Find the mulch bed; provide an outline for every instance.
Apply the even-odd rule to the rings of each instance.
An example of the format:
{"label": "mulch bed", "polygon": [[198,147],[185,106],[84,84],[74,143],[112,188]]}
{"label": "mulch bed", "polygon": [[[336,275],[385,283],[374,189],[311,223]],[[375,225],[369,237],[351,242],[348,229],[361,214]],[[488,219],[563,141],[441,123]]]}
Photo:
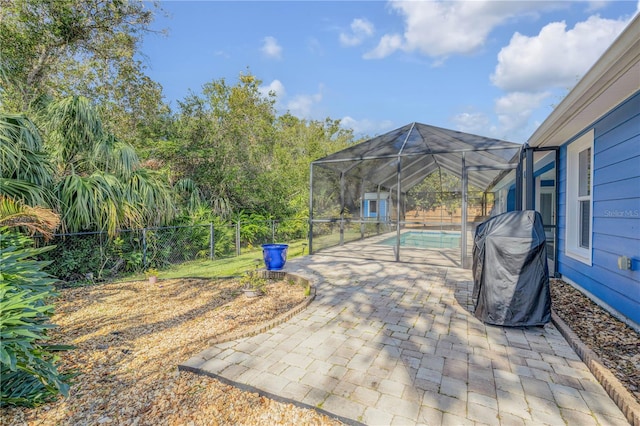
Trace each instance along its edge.
{"label": "mulch bed", "polygon": [[249,298],[242,293],[238,280],[177,279],[159,281],[155,286],[143,281],[62,289],[56,304],[56,313],[52,321],[60,326],[49,334],[55,343],[76,345],[76,349],[62,355],[61,371],[75,370],[79,373],[70,391],[70,396],[35,409],[5,408],[0,414],[0,424],[61,425],[94,425],[99,424],[146,425],[289,424],[340,424],[316,411],[277,402],[250,392],[245,392],[209,377],[177,372],[177,364],[205,349],[216,339],[251,329],[290,310],[304,300],[304,287],[284,281],[270,282],[265,296]]}
{"label": "mulch bed", "polygon": [[602,362],[640,404],[640,335],[635,330],[613,316],[593,302],[572,286],[560,280],[551,280],[552,307],[558,315],[564,321],[586,346],[596,353]]}

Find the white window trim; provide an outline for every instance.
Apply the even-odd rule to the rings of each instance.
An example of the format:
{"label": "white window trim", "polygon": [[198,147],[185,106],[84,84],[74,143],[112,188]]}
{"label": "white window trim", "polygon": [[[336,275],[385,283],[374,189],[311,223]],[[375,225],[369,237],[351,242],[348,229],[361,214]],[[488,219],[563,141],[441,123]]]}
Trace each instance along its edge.
{"label": "white window trim", "polygon": [[[566,203],[565,232],[565,254],[569,257],[591,266],[593,249],[592,243],[593,235],[593,207],[594,147],[594,130],[592,129],[567,146],[567,180]],[[589,240],[589,248],[585,249],[579,245],[579,213],[578,192],[579,184],[578,180],[579,168],[578,153],[588,148],[591,148],[591,172],[590,187],[589,191],[590,195]]]}

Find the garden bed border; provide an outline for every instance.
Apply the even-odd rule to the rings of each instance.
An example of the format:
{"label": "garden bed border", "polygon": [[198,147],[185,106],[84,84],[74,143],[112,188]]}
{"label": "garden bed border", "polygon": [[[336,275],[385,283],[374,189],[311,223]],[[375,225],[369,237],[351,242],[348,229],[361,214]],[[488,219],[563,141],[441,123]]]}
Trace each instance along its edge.
{"label": "garden bed border", "polygon": [[[264,323],[260,324],[248,329],[224,334],[209,341],[208,344],[212,346],[218,344],[253,336],[267,331],[285,322],[306,308],[315,298],[316,294],[316,290],[309,280],[300,276],[286,272],[280,271],[259,270],[260,277],[271,280],[293,280],[296,284],[303,285],[305,284],[309,286],[310,294],[304,299],[292,308],[287,311]],[[177,369],[184,371],[192,371],[180,364]]]}
{"label": "garden bed border", "polygon": [[554,310],[552,310],[551,318],[553,323],[573,349],[587,366],[591,372],[623,413],[632,426],[640,426],[640,405],[630,393],[615,376],[604,364],[597,354],[581,341],[579,337],[570,328]]}

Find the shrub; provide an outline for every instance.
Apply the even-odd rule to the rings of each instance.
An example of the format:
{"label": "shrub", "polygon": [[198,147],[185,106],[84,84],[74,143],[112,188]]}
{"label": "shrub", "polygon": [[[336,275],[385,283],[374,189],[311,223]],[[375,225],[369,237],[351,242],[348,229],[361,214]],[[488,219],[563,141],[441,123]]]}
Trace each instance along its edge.
{"label": "shrub", "polygon": [[59,374],[56,364],[59,359],[55,352],[68,349],[70,347],[49,345],[45,343],[47,339],[47,330],[56,327],[48,322],[53,313],[53,306],[48,303],[55,294],[53,287],[54,279],[42,270],[48,263],[31,259],[54,247],[34,248],[28,247],[30,240],[8,232],[6,228],[0,228],[0,262],[3,266],[0,270],[0,339],[3,343],[0,347],[0,405],[10,404],[15,405],[35,406],[52,400],[59,394],[67,395],[69,387],[66,381],[70,377]]}

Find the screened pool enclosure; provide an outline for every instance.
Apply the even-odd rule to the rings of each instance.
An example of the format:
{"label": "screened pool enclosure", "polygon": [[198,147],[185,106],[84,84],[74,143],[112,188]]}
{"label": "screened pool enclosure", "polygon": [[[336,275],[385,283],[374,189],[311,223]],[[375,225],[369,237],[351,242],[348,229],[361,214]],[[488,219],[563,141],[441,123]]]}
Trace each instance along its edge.
{"label": "screened pool enclosure", "polygon": [[369,258],[470,267],[474,228],[491,215],[491,211],[496,208],[494,194],[491,189],[502,172],[518,167],[518,154],[523,145],[418,123],[412,123],[313,162],[311,168],[309,253],[324,251],[340,254]]}

